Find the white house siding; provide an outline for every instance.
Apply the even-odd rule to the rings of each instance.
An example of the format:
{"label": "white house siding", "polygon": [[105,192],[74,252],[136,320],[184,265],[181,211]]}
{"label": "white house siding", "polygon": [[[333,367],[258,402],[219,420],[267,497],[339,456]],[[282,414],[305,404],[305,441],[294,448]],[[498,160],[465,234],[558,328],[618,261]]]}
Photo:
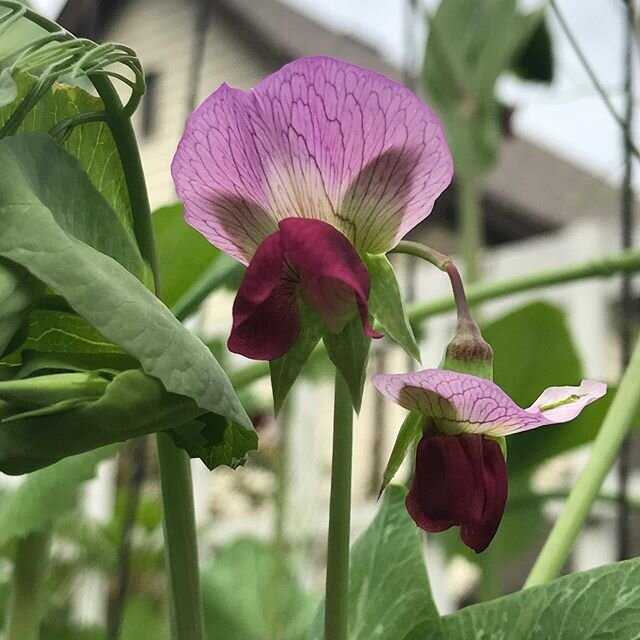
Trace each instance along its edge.
{"label": "white house siding", "polygon": [[[155,109],[155,125],[148,137],[139,136],[142,159],[153,208],[176,201],[176,197],[170,173],[170,164],[187,116],[193,35],[197,9],[195,3],[166,0],[139,0],[127,4],[112,22],[104,35],[105,40],[125,43],[136,51],[146,72],[159,74]],[[225,25],[219,22],[214,15],[211,19],[206,40],[198,103],[224,82],[236,87],[247,88],[252,86],[271,70],[256,54],[238,41]],[[134,117],[134,124],[139,130],[141,107]]]}

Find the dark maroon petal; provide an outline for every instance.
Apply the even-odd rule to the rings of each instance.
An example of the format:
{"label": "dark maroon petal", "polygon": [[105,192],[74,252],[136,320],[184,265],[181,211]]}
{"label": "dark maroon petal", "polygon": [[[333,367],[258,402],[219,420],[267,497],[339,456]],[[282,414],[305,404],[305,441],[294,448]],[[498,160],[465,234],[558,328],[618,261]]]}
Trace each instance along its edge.
{"label": "dark maroon petal", "polygon": [[418,526],[426,531],[439,532],[457,525],[461,526],[461,536],[466,545],[478,552],[483,551],[489,544],[496,532],[503,514],[507,495],[507,479],[506,466],[500,447],[496,442],[475,434],[453,436],[426,434],[422,439],[417,448],[415,474],[406,501],[407,510]]}
{"label": "dark maroon petal", "polygon": [[287,352],[295,342],[300,330],[300,321],[296,298],[297,280],[285,262],[281,234],[277,232],[267,237],[259,246],[250,263],[235,298],[233,309],[233,326],[228,342],[229,350],[255,360],[271,360],[279,358]]}
{"label": "dark maroon petal", "polygon": [[477,436],[481,440],[482,448],[482,475],[485,494],[485,503],[482,516],[479,520],[462,524],[460,534],[464,543],[479,553],[488,547],[496,533],[504,513],[508,492],[508,480],[506,463],[499,445],[496,441]]}
{"label": "dark maroon petal", "polygon": [[303,297],[321,316],[332,331],[340,332],[355,312],[359,312],[365,333],[371,337],[382,337],[369,326],[368,317],[368,300],[370,289],[370,277],[368,271],[349,240],[335,228],[324,221],[299,218],[288,218],[279,223],[286,260],[293,266],[299,274]]}

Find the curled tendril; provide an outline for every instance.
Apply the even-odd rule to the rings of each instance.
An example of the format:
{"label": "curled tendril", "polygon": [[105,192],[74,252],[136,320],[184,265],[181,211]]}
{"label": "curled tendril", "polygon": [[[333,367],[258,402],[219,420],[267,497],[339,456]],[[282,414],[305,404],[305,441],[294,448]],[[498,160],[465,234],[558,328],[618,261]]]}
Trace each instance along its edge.
{"label": "curled tendril", "polygon": [[[79,77],[105,76],[123,83],[131,89],[129,99],[122,108],[122,114],[127,117],[131,116],[137,107],[145,91],[145,83],[142,67],[134,51],[123,45],[110,43],[98,44],[85,38],[76,38],[63,28],[51,33],[46,33],[0,58],[0,68],[8,68],[11,74],[16,70],[37,72],[38,81],[0,130],[0,138],[15,132],[28,113],[55,82],[63,75],[72,80]],[[30,20],[33,14],[21,4],[12,0],[0,0],[0,11],[7,9],[0,16],[0,35],[7,33],[22,19]],[[56,125],[52,131],[59,138],[66,139],[73,127],[88,121],[105,120],[105,114],[96,112],[86,116],[72,118]],[[118,70],[119,66],[125,67],[130,73],[126,74]]]}

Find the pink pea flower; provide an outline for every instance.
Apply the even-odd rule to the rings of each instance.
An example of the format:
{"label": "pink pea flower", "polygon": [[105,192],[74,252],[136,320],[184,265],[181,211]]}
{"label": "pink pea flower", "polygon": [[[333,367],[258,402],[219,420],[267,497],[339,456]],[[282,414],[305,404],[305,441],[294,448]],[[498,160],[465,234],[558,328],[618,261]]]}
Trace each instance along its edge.
{"label": "pink pea flower", "polygon": [[370,276],[359,255],[387,253],[411,229],[430,214],[435,200],[451,181],[453,166],[441,125],[430,109],[405,87],[367,69],[330,58],[316,57],[294,60],[247,92],[222,84],[189,118],[171,167],[178,195],[185,205],[185,219],[217,247],[249,266],[234,303],[230,350],[258,360],[274,360],[290,350],[300,331],[299,297],[321,316],[330,331],[339,332],[357,312],[367,334],[374,337],[368,318]]}
{"label": "pink pea flower", "polygon": [[568,422],[577,416],[583,408],[606,394],[606,384],[585,379],[579,387],[550,387],[527,409],[520,408],[500,387],[486,379],[447,370],[428,369],[419,372],[403,374],[382,374],[374,376],[372,381],[382,394],[409,410],[422,413],[426,418],[426,428],[417,448],[415,473],[406,501],[408,512],[419,527],[430,532],[443,531],[453,526],[460,526],[460,534],[464,543],[477,552],[483,551],[494,537],[504,512],[508,490],[506,463],[499,444],[494,438],[505,436],[547,425]]}

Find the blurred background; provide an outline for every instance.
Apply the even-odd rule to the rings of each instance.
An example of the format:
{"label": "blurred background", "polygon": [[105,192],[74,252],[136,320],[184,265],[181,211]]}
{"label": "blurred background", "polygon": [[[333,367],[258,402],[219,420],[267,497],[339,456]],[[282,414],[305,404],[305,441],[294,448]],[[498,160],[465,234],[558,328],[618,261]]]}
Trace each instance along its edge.
{"label": "blurred background", "polygon": [[[113,0],[34,0],[31,4],[78,36],[125,43],[137,51],[146,73],[147,92],[134,119],[154,210],[177,202],[169,166],[188,114],[221,83],[248,89],[292,58],[329,54],[381,72],[422,94],[443,120],[456,163],[456,177],[430,217],[411,233],[413,238],[461,258],[468,279],[489,282],[601,258],[634,244],[634,184],[629,139],[640,125],[633,121],[634,58],[639,54],[634,6],[621,0],[559,0],[555,3],[494,0]],[[299,381],[280,419],[274,420],[266,378],[242,390],[260,434],[261,449],[244,468],[209,471],[197,460],[193,464],[207,625],[228,640],[302,639],[322,594],[330,468],[332,387],[325,362],[313,362]],[[163,638],[165,624],[161,513],[154,447],[141,440],[100,465],[75,502],[66,500],[56,526],[55,594],[48,638]],[[640,319],[636,286],[629,278],[581,281],[482,304],[480,311],[486,339],[494,346],[496,381],[525,407],[549,384],[577,384],[582,377],[617,381]],[[572,424],[509,439],[510,498],[500,532],[488,552],[476,557],[457,542],[457,531],[424,539],[433,594],[442,613],[519,588],[582,463],[608,403],[602,402]],[[634,435],[626,446],[621,468],[612,473],[566,569],[581,570],[640,553],[638,450]],[[365,528],[374,514],[383,471],[404,412],[382,401],[368,384],[354,439],[353,538]],[[247,363],[223,351],[231,324],[233,283],[227,282],[187,321],[236,375]],[[412,260],[393,259],[407,301],[424,303],[448,295],[448,283],[440,272]],[[424,367],[437,366],[455,327],[453,314],[441,314],[417,325]],[[387,340],[375,342],[369,372],[406,370],[415,365]],[[4,493],[17,491],[22,479],[4,477]],[[400,483],[409,480],[410,463],[395,476]]]}

